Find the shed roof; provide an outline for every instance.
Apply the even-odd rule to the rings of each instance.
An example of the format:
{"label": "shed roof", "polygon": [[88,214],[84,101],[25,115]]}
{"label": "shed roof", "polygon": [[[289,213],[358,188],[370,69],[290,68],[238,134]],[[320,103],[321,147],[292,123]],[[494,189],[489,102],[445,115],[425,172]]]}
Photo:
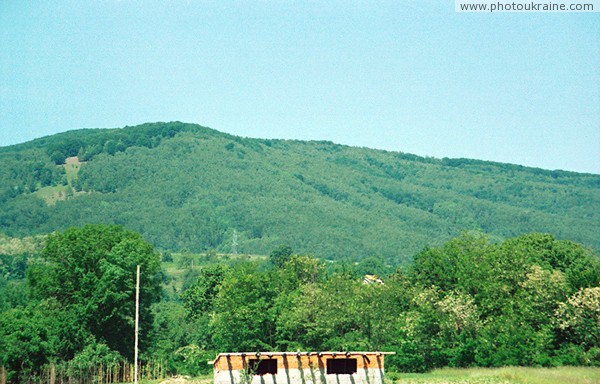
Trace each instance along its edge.
{"label": "shed roof", "polygon": [[207,363],[214,364],[222,357],[226,358],[231,357],[239,357],[258,358],[262,357],[271,358],[275,356],[284,356],[282,357],[290,356],[290,357],[294,356],[298,357],[305,356],[325,356],[340,357],[344,356],[348,357],[353,356],[371,356],[394,355],[396,352],[370,351],[320,351],[274,352],[268,351],[264,352],[258,351],[260,352],[239,352],[219,353],[214,360]]}

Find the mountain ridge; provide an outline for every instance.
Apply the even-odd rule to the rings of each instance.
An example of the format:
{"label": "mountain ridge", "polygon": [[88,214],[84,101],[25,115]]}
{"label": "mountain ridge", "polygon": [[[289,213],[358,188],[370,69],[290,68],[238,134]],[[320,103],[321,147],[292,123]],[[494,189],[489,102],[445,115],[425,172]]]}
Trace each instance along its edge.
{"label": "mountain ridge", "polygon": [[[396,152],[336,144],[329,141],[242,138],[199,125],[173,122],[169,123],[148,123],[132,127],[68,131],[0,149],[0,157],[8,166],[0,174],[5,186],[0,192],[0,232],[20,236],[47,232],[89,222],[120,224],[140,232],[161,249],[201,251],[211,249],[230,252],[235,234],[240,252],[265,254],[279,244],[291,244],[297,252],[310,253],[323,258],[355,260],[375,255],[391,262],[405,263],[422,248],[438,245],[465,230],[482,230],[494,238],[501,239],[532,231],[547,232],[600,250],[600,239],[596,233],[600,220],[600,175],[537,168],[471,159],[439,159]],[[33,193],[53,184],[89,193],[72,195],[49,206]],[[60,165],[70,156],[77,156],[83,161],[75,181],[68,180]]]}
{"label": "mountain ridge", "polygon": [[398,150],[393,150],[377,148],[365,146],[344,144],[336,143],[330,140],[309,140],[274,138],[260,138],[230,134],[228,133],[194,123],[188,123],[177,121],[170,122],[149,122],[133,126],[126,126],[118,128],[82,128],[74,129],[44,136],[23,142],[9,145],[0,146],[0,152],[10,151],[15,149],[28,148],[32,146],[41,147],[58,138],[70,138],[71,135],[78,134],[84,134],[120,132],[131,129],[138,129],[144,127],[156,125],[165,125],[176,124],[182,126],[192,126],[203,129],[218,135],[244,140],[255,140],[261,142],[269,141],[274,142],[309,143],[316,143],[327,144],[351,148],[376,150],[381,152],[399,154],[415,161],[428,162],[440,162],[445,165],[454,166],[458,166],[467,163],[512,168],[516,170],[529,171],[536,173],[546,172],[550,174],[571,174],[595,176],[600,176],[600,174],[562,169],[553,169],[523,165],[515,163],[460,157],[454,158],[412,154]]}

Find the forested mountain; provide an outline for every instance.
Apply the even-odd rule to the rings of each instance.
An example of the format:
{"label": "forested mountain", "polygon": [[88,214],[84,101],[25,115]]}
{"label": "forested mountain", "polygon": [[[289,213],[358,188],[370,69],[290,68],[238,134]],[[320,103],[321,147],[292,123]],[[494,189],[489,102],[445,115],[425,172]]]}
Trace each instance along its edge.
{"label": "forested mountain", "polygon": [[[386,361],[386,370],[412,372],[441,367],[540,365],[600,365],[600,258],[600,175],[545,170],[466,159],[436,159],[330,143],[239,138],[196,125],[177,123],[146,124],[134,127],[72,131],[0,149],[0,369],[10,382],[50,382],[53,374],[70,382],[105,377],[123,381],[133,357],[133,321],[136,266],[141,266],[141,363],[151,375],[198,374],[209,371],[206,361],[225,351],[380,350],[397,352]],[[363,283],[364,274],[377,274],[384,279],[372,284]],[[216,252],[262,254],[270,257],[220,255]]]}
{"label": "forested mountain", "polygon": [[391,264],[404,263],[424,247],[440,245],[465,230],[480,229],[497,240],[531,232],[548,232],[560,239],[569,239],[600,250],[600,175],[545,170],[514,165],[464,159],[436,159],[395,152],[345,146],[328,142],[254,139],[237,137],[196,125],[175,122],[147,124],[119,129],[90,129],[71,131],[0,149],[0,232],[10,236],[41,234],[89,223],[119,224],[139,232],[151,243],[163,250],[215,251],[267,254],[278,245],[288,244],[300,253],[311,253],[323,259],[357,260],[369,256],[381,257]]}

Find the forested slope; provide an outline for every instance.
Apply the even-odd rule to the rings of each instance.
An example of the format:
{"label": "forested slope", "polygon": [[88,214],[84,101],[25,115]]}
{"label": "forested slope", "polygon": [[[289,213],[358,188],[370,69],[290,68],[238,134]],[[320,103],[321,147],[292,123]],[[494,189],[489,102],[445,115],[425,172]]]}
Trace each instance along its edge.
{"label": "forested slope", "polygon": [[[351,147],[331,143],[240,138],[200,126],[175,122],[148,124],[120,129],[78,130],[39,139],[15,146],[0,148],[0,231],[11,236],[38,234],[90,223],[119,224],[139,232],[159,249],[201,251],[211,249],[219,251],[268,254],[278,244],[288,244],[301,253],[311,253],[322,258],[355,260],[368,256],[382,257],[392,263],[404,262],[426,246],[439,245],[465,230],[480,229],[498,239],[534,231],[545,232],[600,250],[600,175],[545,170],[475,160],[425,158],[403,153]],[[77,155],[81,163],[70,168],[62,165],[66,159]]]}

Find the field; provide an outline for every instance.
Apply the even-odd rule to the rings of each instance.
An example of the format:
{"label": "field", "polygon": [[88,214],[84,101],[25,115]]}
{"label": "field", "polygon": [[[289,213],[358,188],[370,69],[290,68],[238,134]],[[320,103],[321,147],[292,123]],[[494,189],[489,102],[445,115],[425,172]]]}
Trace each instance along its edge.
{"label": "field", "polygon": [[567,367],[553,368],[504,367],[492,369],[481,368],[461,369],[440,369],[424,374],[389,374],[390,379],[394,379],[393,382],[399,384],[421,384],[425,383],[440,384],[512,384],[559,384],[563,383],[574,384],[589,384],[600,383],[600,368]]}
{"label": "field", "polygon": [[[549,368],[506,367],[490,369],[483,368],[455,369],[445,368],[422,374],[404,374],[392,373],[388,375],[388,384],[424,384],[428,383],[435,384],[593,384],[600,383],[600,368],[571,367]],[[177,377],[165,380],[151,381],[142,381],[141,384],[212,384],[212,375],[198,378]]]}

